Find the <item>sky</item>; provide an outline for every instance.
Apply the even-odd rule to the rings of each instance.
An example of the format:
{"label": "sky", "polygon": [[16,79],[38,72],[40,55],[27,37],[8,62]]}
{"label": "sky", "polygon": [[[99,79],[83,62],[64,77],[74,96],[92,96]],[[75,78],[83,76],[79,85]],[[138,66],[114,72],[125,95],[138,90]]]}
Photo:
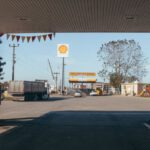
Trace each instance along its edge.
{"label": "sky", "polygon": [[[139,43],[145,56],[148,58],[148,62],[146,66],[148,73],[146,77],[144,78],[142,82],[150,83],[150,60],[149,62],[150,54],[150,33],[56,33],[56,37],[51,40],[47,39],[45,42],[43,39],[39,42],[37,39],[33,42],[30,41],[29,44],[26,40],[23,44],[22,41],[18,42],[16,40],[12,41],[10,37],[7,41],[5,34],[2,38],[2,44],[0,44],[0,54],[6,62],[7,63],[4,68],[5,75],[4,76],[4,81],[8,81],[11,80],[12,74],[12,49],[9,44],[19,44],[19,47],[16,48],[16,53],[15,76],[15,80],[29,80],[31,81],[37,79],[49,80],[51,84],[53,83],[51,74],[48,63],[48,58],[50,61],[52,66],[53,72],[61,72],[62,64],[62,58],[57,57],[57,44],[65,44],[63,43],[69,44],[69,57],[65,59],[65,83],[68,84],[69,72],[97,72],[101,69],[99,63],[97,56],[97,52],[101,46],[103,44],[113,40],[123,40],[125,39],[130,40],[132,39]],[[32,33],[30,34],[15,34],[20,36],[26,35],[30,36],[48,34],[46,33]],[[102,81],[104,80],[97,76],[97,81]],[[59,82],[61,77],[61,73],[59,76]]]}

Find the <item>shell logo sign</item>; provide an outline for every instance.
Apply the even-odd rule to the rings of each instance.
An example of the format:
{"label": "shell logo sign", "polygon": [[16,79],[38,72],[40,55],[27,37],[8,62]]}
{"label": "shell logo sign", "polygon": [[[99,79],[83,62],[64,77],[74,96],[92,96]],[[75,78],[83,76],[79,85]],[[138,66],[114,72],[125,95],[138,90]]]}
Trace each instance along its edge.
{"label": "shell logo sign", "polygon": [[69,45],[67,44],[58,44],[57,49],[57,56],[60,57],[68,57],[69,51]]}

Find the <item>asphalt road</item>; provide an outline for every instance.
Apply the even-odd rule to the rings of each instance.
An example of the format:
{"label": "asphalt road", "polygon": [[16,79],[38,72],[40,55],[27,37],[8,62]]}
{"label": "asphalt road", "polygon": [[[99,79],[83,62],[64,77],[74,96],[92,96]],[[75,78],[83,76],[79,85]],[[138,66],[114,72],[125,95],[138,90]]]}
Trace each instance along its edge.
{"label": "asphalt road", "polygon": [[114,97],[96,97],[74,98],[65,98],[57,97],[53,98],[49,101],[31,102],[3,102],[0,108],[0,150],[150,150],[150,98],[126,97],[112,96]]}

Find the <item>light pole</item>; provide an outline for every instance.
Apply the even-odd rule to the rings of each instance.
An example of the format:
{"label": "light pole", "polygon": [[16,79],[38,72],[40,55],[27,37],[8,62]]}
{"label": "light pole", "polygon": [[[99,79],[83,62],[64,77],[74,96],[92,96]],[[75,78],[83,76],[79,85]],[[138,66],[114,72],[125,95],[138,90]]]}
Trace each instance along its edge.
{"label": "light pole", "polygon": [[10,45],[8,46],[13,48],[12,61],[12,81],[14,81],[15,77],[15,66],[16,60],[15,57],[16,59],[15,48],[20,46],[18,45],[20,44],[17,45],[13,44],[13,45],[8,44]]}
{"label": "light pole", "polygon": [[64,84],[65,78],[64,80],[65,76],[65,73],[64,75],[65,69],[65,57],[68,57],[69,47],[69,45],[67,44],[58,44],[57,49],[57,55],[58,57],[62,57],[62,75],[61,90],[61,94],[64,95]]}
{"label": "light pole", "polygon": [[64,68],[65,64],[64,61],[65,63],[65,59],[66,58],[62,57],[62,85],[61,92],[63,96],[64,94],[64,79],[65,81],[64,77],[65,78],[64,72],[65,66]]}

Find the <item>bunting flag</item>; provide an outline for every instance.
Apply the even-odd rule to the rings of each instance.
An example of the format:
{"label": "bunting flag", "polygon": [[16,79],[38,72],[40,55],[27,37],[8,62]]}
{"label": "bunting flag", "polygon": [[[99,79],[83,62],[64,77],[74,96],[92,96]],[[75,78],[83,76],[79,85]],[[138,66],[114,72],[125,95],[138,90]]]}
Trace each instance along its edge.
{"label": "bunting flag", "polygon": [[56,34],[55,31],[53,34],[53,35],[55,39]]}
{"label": "bunting flag", "polygon": [[9,39],[10,35],[8,33],[7,36],[7,41]]}
{"label": "bunting flag", "polygon": [[44,42],[45,40],[46,42],[47,35],[43,35]]}
{"label": "bunting flag", "polygon": [[51,40],[52,38],[52,34],[48,34],[49,39]]}
{"label": "bunting flag", "polygon": [[12,42],[14,40],[16,36],[14,35],[12,35]]}
{"label": "bunting flag", "polygon": [[26,41],[25,40],[25,36],[22,36],[22,42]]}
{"label": "bunting flag", "polygon": [[41,37],[41,36],[36,37],[38,38],[38,39],[40,43]]}
{"label": "bunting flag", "polygon": [[36,36],[32,36],[32,41],[33,43],[36,38]]}
{"label": "bunting flag", "polygon": [[[36,38],[37,38],[40,43],[41,39],[42,38],[45,42],[47,40],[47,36],[50,40],[52,40],[52,36],[55,36],[55,33],[51,34],[47,34],[35,36],[27,36],[13,35],[14,34],[10,35],[12,34],[7,34],[7,41],[11,36],[11,40],[14,41],[16,38],[17,42],[19,42],[21,38],[22,42],[24,42],[26,38],[28,43],[31,41],[34,42]],[[4,35],[3,33],[0,33],[0,37]]]}
{"label": "bunting flag", "polygon": [[4,34],[5,33],[0,33],[0,37],[2,37]]}
{"label": "bunting flag", "polygon": [[17,42],[19,42],[20,38],[20,36],[16,36]]}
{"label": "bunting flag", "polygon": [[27,40],[28,44],[31,38],[30,36],[27,36]]}

